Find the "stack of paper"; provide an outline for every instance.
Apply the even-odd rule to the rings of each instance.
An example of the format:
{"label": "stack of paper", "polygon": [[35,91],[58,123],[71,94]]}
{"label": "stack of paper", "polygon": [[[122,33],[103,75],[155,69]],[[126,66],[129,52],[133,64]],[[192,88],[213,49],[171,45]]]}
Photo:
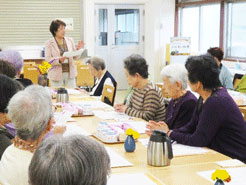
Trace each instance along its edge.
{"label": "stack of paper", "polygon": [[106,149],[108,153],[110,158],[111,165],[112,169],[114,167],[121,167],[128,166],[132,166],[133,164],[129,162],[118,154],[111,149],[107,147],[106,148]]}
{"label": "stack of paper", "polygon": [[64,112],[64,111],[62,112],[55,112],[54,114],[54,118],[57,125],[62,125],[66,124],[69,120],[71,120],[72,115],[73,113],[68,111]]}
{"label": "stack of paper", "polygon": [[145,139],[138,139],[139,142],[146,147],[148,146],[149,138]]}
{"label": "stack of paper", "polygon": [[84,94],[79,91],[80,90],[73,89],[67,89],[69,95],[82,95]]}
{"label": "stack of paper", "polygon": [[[204,154],[208,152],[209,152],[209,150],[205,148],[198,147],[194,147],[180,144],[176,143],[174,143],[172,144],[173,154],[175,156],[180,156],[195,155]],[[146,139],[139,139],[137,140],[146,147],[148,146],[149,139],[148,138]]]}
{"label": "stack of paper", "polygon": [[175,156],[179,156],[194,155],[204,154],[208,152],[209,152],[209,150],[205,148],[198,147],[194,147],[180,144],[174,143],[172,145],[173,151],[173,155]]}
{"label": "stack of paper", "polygon": [[66,137],[67,136],[75,135],[79,135],[88,136],[92,134],[86,131],[80,127],[76,125],[72,124],[66,124],[66,130],[64,134],[62,135]]}
{"label": "stack of paper", "polygon": [[111,120],[122,121],[120,122],[124,121],[128,121],[132,118],[127,115],[123,113],[119,113],[114,111],[93,111],[93,112],[95,115],[96,116],[101,119],[104,120]]}
{"label": "stack of paper", "polygon": [[102,109],[113,110],[115,109],[111,106],[104,103],[100,101],[75,101],[77,102],[73,102],[73,103],[82,107],[86,107],[85,106],[92,108],[90,109]]}
{"label": "stack of paper", "polygon": [[228,92],[237,104],[237,105],[241,106],[246,105],[246,95],[244,93],[236,92],[238,91],[228,90]]}
{"label": "stack of paper", "polygon": [[63,53],[63,57],[68,57],[81,56],[81,54],[86,50],[82,48],[83,49],[78,50],[65,52]]}
{"label": "stack of paper", "polygon": [[236,159],[232,159],[230,160],[226,160],[217,162],[215,163],[222,167],[226,168],[227,167],[237,167],[246,165],[242,162]]}
{"label": "stack of paper", "polygon": [[137,173],[133,174],[111,174],[111,176],[109,177],[107,185],[157,185],[157,183],[153,182],[150,178],[143,173]]}
{"label": "stack of paper", "polygon": [[[226,169],[230,176],[231,176],[231,181],[227,184],[230,185],[242,185],[246,184],[246,175],[245,177],[246,171],[246,167],[243,167],[239,168],[230,168]],[[212,175],[215,170],[210,170],[212,171],[207,171],[197,172],[197,174],[211,182],[214,183],[211,178]]]}
{"label": "stack of paper", "polygon": [[141,133],[145,133],[146,129],[146,122],[142,121],[130,121],[132,122],[127,122],[128,124],[138,132]]}

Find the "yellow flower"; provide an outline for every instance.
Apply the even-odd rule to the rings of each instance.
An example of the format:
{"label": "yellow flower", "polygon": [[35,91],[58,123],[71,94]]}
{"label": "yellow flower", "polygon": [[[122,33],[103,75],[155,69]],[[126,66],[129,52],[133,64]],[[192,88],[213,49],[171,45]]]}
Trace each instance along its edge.
{"label": "yellow flower", "polygon": [[51,68],[51,64],[48,62],[45,61],[40,65],[38,67],[41,74],[47,74],[49,68]]}
{"label": "yellow flower", "polygon": [[129,127],[126,131],[126,135],[133,135],[134,130],[130,128]]}
{"label": "yellow flower", "polygon": [[228,182],[232,179],[231,178],[229,174],[226,170],[217,170],[212,174],[211,178],[214,182],[216,179],[222,179],[220,180]]}
{"label": "yellow flower", "polygon": [[138,139],[140,136],[140,134],[136,131],[131,128],[128,128],[126,131],[126,135],[132,135],[134,139]]}

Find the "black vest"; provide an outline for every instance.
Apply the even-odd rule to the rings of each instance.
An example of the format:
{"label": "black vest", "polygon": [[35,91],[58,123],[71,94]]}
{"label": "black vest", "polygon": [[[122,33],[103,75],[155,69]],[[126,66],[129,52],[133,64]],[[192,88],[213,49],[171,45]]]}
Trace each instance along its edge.
{"label": "black vest", "polygon": [[94,93],[93,96],[101,96],[102,94],[103,89],[105,81],[107,78],[110,78],[115,88],[116,88],[116,82],[112,75],[107,71],[106,72],[103,77],[98,86],[97,87],[97,88]]}

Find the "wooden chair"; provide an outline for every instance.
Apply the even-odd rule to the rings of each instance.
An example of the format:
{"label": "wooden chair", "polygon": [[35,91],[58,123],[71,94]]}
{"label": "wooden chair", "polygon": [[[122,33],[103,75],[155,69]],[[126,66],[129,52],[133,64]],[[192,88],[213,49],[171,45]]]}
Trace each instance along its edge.
{"label": "wooden chair", "polygon": [[239,107],[240,110],[243,115],[245,121],[246,119],[246,107]]}
{"label": "wooden chair", "polygon": [[[37,64],[34,62],[24,62],[24,66],[26,65],[30,65],[35,66]],[[25,75],[24,74],[24,67],[21,69],[21,74]]]}
{"label": "wooden chair", "polygon": [[235,74],[234,76],[233,83],[233,88],[235,89],[236,88],[238,84],[241,80],[243,76],[244,75],[239,74]]}
{"label": "wooden chair", "polygon": [[82,64],[77,64],[77,69],[78,73],[77,78],[77,86],[88,87],[92,87],[94,84],[94,78],[91,74],[89,70],[89,69],[88,65]]}
{"label": "wooden chair", "polygon": [[116,92],[116,87],[115,87],[105,84],[103,90],[102,94],[101,101],[108,104],[112,106],[114,105],[114,101]]}
{"label": "wooden chair", "polygon": [[38,68],[33,67],[35,66],[31,64],[25,64],[24,67],[24,78],[30,79],[33,83],[34,84],[38,84],[38,79],[39,73],[37,69]]}

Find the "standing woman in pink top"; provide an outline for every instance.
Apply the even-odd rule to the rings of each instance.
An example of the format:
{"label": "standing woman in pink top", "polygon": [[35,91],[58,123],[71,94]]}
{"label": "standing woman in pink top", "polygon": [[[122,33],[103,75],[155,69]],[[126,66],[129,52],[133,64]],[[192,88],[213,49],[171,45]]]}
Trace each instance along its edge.
{"label": "standing woman in pink top", "polygon": [[61,87],[74,88],[76,87],[75,78],[77,75],[76,67],[74,61],[74,57],[63,57],[63,53],[69,51],[73,51],[78,50],[84,47],[84,45],[83,41],[80,41],[76,47],[73,40],[74,39],[67,37],[65,37],[65,29],[66,25],[63,21],[59,20],[55,20],[51,22],[50,29],[51,34],[52,32],[53,38],[47,41],[45,45],[45,60],[51,63],[52,67],[52,68],[49,69],[48,73],[48,77],[51,83],[51,87]]}

